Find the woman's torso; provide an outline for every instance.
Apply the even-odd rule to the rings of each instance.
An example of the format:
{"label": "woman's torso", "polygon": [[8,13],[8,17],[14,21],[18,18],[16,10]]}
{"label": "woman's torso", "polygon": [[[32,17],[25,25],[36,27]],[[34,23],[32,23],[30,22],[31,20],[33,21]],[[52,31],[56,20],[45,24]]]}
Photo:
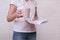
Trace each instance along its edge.
{"label": "woman's torso", "polygon": [[[16,1],[17,5],[17,11],[20,10],[25,10],[23,11],[25,12],[21,13],[25,15],[21,18],[19,18],[15,19],[13,26],[13,30],[19,32],[35,32],[36,31],[35,26],[36,25],[28,23],[26,20],[23,19],[26,18],[28,15],[26,15],[26,12],[27,14],[30,12],[27,13],[27,12],[24,11],[28,11],[23,9],[30,8],[31,8],[31,5],[33,9],[34,7],[34,6],[32,2],[29,0],[26,4],[26,1],[22,0],[18,0]],[[29,5],[28,6],[28,4],[29,4]]]}

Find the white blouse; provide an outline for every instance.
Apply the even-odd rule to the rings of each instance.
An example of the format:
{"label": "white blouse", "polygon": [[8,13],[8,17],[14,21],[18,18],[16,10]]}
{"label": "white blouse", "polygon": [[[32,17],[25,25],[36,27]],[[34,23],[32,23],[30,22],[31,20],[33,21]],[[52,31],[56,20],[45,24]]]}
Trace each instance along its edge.
{"label": "white blouse", "polygon": [[[37,7],[37,1],[35,0],[30,0],[27,2],[24,0],[11,0],[11,3],[9,4],[12,4],[16,6],[17,7],[17,11],[23,9],[21,10],[28,8],[30,8],[30,14],[29,18],[26,18],[26,20],[30,22],[31,21],[32,22],[33,17],[34,19],[35,11],[35,7]],[[21,19],[20,17],[19,19]]]}
{"label": "white blouse", "polygon": [[[16,18],[15,21],[16,21],[13,26],[14,26],[14,30],[13,28],[14,31],[23,32],[35,32],[35,30],[36,32],[35,27],[33,27],[25,22],[26,20],[27,21],[32,24],[37,25],[35,24],[39,25],[43,22],[47,20],[46,19],[44,20],[37,20],[33,21],[32,19],[34,18],[35,12],[35,7],[37,7],[37,3],[36,0],[30,0],[27,2],[24,0],[11,0],[11,3],[9,4],[12,4],[16,6],[17,7],[17,11],[21,9],[22,10],[28,8],[30,8],[30,14],[29,18],[22,18],[24,17],[20,18]],[[28,27],[24,26],[27,25],[28,25]],[[20,21],[21,23],[19,23]],[[21,27],[20,28],[20,26],[21,26]],[[25,30],[25,28],[26,28],[26,29]],[[24,20],[25,20],[25,21],[24,21]],[[23,22],[22,22],[22,21],[23,21]]]}

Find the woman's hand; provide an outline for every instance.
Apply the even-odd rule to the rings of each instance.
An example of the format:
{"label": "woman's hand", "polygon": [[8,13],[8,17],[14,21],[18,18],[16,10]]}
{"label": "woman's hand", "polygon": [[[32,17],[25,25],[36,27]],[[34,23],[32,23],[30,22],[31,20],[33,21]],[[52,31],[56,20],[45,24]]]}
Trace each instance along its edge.
{"label": "woman's hand", "polygon": [[22,12],[22,10],[18,10],[16,13],[16,18],[20,18],[23,17]]}
{"label": "woman's hand", "polygon": [[[14,21],[15,18],[19,18],[23,16],[21,15],[22,13],[21,13],[21,10],[20,11],[17,11],[17,7],[12,4],[10,5],[9,11],[8,11],[8,14],[7,14],[7,21],[10,22]],[[17,11],[17,12],[16,11]]]}

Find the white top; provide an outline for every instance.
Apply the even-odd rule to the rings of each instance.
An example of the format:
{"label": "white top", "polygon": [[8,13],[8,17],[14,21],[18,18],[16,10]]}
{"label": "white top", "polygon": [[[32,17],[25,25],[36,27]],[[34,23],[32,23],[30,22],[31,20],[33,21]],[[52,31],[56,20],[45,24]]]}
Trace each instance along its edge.
{"label": "white top", "polygon": [[34,19],[35,11],[35,7],[37,7],[37,3],[36,0],[30,0],[27,2],[24,0],[11,0],[11,3],[9,4],[12,4],[16,6],[17,7],[17,11],[21,9],[24,10],[22,9],[30,8],[30,14],[29,18],[23,18],[25,17],[20,18],[16,18],[13,25],[13,31],[20,32],[35,32],[36,31],[35,26],[35,24],[38,24],[39,25],[44,22],[48,20],[45,20],[47,19],[41,20],[32,21],[33,17]]}
{"label": "white top", "polygon": [[[14,22],[13,27],[13,31],[20,32],[35,32],[36,31],[35,26],[34,24],[31,24],[25,20],[23,19],[25,18],[19,18],[21,19],[16,19]],[[24,0],[11,0],[11,3],[9,4],[12,4],[16,6],[18,11],[20,9],[30,8],[32,8],[30,9],[35,8],[36,5],[37,7],[36,2],[35,0],[30,0],[27,2]],[[33,11],[34,13],[34,10],[34,9],[30,11]]]}

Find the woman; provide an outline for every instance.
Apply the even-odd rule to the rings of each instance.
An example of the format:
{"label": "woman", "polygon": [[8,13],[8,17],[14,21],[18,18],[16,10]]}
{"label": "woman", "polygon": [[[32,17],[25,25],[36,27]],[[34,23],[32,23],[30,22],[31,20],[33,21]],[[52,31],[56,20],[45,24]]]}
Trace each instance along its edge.
{"label": "woman", "polygon": [[[35,8],[35,15],[33,20],[37,20],[38,19],[38,16],[37,16],[37,5],[36,5],[36,1],[35,0],[11,0],[10,7],[8,12],[7,19],[8,22],[11,22],[14,21],[14,24],[13,24],[13,40],[36,40],[36,29],[35,29],[35,25],[34,24],[32,24],[26,21],[26,20],[23,20],[23,19],[28,17],[28,14],[29,12],[28,12],[28,9],[30,11],[30,7],[32,7]],[[26,5],[25,4],[27,3],[27,4],[30,4],[31,3],[30,7],[24,9],[24,7],[26,7]],[[24,15],[22,15],[23,13],[27,13],[27,14],[25,14],[25,16]],[[22,11],[21,9],[23,9]],[[24,10],[24,12],[23,11]],[[30,3],[29,2],[30,2]],[[25,5],[25,6],[24,6]],[[28,6],[28,5],[27,5]],[[32,6],[31,5],[32,5]],[[19,8],[20,8],[20,9]],[[19,9],[19,10],[18,10]],[[19,18],[20,18],[20,19]]]}

